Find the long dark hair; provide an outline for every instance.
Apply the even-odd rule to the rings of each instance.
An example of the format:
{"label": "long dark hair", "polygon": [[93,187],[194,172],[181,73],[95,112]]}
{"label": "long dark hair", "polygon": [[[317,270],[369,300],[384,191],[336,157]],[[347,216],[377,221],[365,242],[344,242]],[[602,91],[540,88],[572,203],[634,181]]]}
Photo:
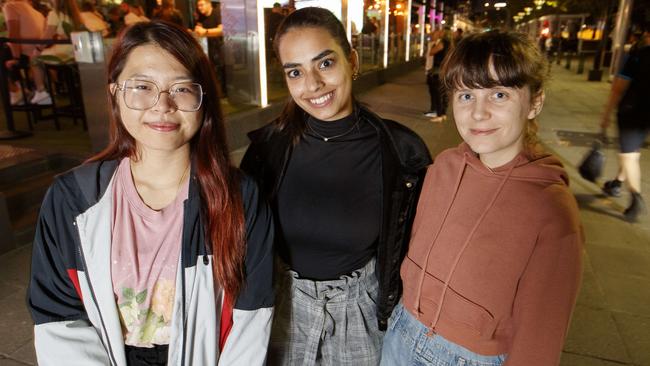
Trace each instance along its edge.
{"label": "long dark hair", "polygon": [[[540,51],[535,42],[526,35],[521,33],[496,31],[473,34],[464,37],[446,56],[440,72],[443,87],[449,94],[462,87],[473,88],[491,88],[497,86],[501,86],[517,88],[529,87],[531,99],[542,93],[549,74],[549,68],[547,59]],[[533,119],[528,121],[524,143],[526,152],[533,153],[541,149],[536,134],[538,129],[537,120]]]}
{"label": "long dark hair", "polygon": [[[184,28],[168,22],[156,20],[156,21],[136,23],[122,32],[114,44],[108,68],[108,84],[117,82],[131,52],[138,47],[152,44],[160,46],[188,70],[196,82],[200,82],[205,93],[202,106],[203,120],[200,128],[190,141],[191,158],[195,164],[202,202],[201,208],[206,232],[206,240],[211,244],[214,255],[214,275],[227,294],[235,297],[241,288],[244,280],[243,270],[245,246],[244,223],[239,174],[230,164],[224,124],[217,92],[217,80],[210,63],[197,42]],[[110,125],[110,140],[106,149],[88,160],[97,161],[120,159],[127,157],[137,159],[139,155],[134,138],[125,129],[121,120],[116,95],[109,93],[109,104],[112,110]]]}
{"label": "long dark hair", "polygon": [[[346,32],[342,24],[336,16],[327,9],[316,7],[306,7],[292,13],[283,20],[277,28],[273,42],[273,49],[278,59],[280,60],[279,46],[282,38],[287,32],[295,28],[320,28],[328,32],[343,51],[345,57],[349,60],[352,52],[352,48],[347,38]],[[295,144],[304,133],[306,127],[305,122],[306,112],[296,104],[292,97],[290,97],[283,110],[280,116],[276,121],[276,127],[280,130],[286,130],[290,135]]]}

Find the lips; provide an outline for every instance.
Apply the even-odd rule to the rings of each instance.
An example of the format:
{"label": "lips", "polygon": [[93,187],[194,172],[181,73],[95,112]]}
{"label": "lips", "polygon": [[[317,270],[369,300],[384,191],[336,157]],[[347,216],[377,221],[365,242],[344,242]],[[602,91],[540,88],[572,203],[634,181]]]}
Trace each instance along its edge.
{"label": "lips", "polygon": [[334,91],[328,93],[317,98],[308,98],[307,100],[313,107],[320,108],[324,107],[330,104],[330,103],[333,99],[334,93]]}
{"label": "lips", "polygon": [[180,127],[180,125],[175,123],[161,122],[148,122],[150,123],[145,123],[145,125],[154,130],[160,132],[170,132],[178,130]]}
{"label": "lips", "polygon": [[496,128],[492,128],[494,129],[470,129],[470,131],[472,135],[481,136],[486,136],[491,134],[497,131],[498,129]]}

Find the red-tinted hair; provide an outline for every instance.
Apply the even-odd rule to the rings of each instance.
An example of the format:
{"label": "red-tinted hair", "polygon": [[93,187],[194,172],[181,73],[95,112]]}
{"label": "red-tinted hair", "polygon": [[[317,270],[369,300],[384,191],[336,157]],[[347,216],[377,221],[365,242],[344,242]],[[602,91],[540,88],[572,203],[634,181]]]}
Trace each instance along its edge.
{"label": "red-tinted hair", "polygon": [[[191,158],[196,168],[195,174],[198,179],[202,201],[201,209],[205,226],[206,239],[211,245],[214,255],[214,275],[229,296],[236,296],[243,285],[244,279],[245,234],[243,208],[240,189],[240,178],[238,170],[230,165],[226,134],[217,89],[217,80],[210,63],[197,42],[186,30],[174,24],[163,21],[152,21],[134,24],[123,31],[114,44],[108,67],[108,84],[117,82],[130,54],[135,48],[145,45],[156,45],[167,52],[187,69],[195,81],[201,84],[205,93],[201,109],[203,116],[201,127],[190,141]],[[123,126],[115,94],[109,93],[109,103],[112,111],[110,125],[110,140],[108,146],[101,152],[89,159],[89,161],[98,161],[120,159],[127,157],[138,159],[139,155],[134,139]]]}

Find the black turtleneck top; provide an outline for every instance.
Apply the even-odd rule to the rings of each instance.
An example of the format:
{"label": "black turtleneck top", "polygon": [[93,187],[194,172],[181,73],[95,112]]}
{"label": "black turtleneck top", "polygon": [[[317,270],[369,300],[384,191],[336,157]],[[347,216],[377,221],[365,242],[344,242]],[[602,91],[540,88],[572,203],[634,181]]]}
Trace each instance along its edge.
{"label": "black turtleneck top", "polygon": [[382,186],[379,139],[375,128],[365,121],[358,120],[355,112],[349,116],[335,121],[321,121],[308,116],[306,134],[294,148],[277,196],[279,223],[281,228],[279,248],[280,255],[301,277],[316,280],[336,279],[364,266],[376,253],[376,246],[380,231]]}

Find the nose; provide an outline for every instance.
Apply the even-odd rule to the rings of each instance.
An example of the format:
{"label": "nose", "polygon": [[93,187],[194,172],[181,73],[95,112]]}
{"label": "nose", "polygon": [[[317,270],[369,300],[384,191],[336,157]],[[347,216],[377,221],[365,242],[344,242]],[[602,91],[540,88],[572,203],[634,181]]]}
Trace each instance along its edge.
{"label": "nose", "polygon": [[491,115],[489,110],[489,106],[488,101],[486,101],[481,98],[477,98],[476,102],[474,104],[472,111],[472,118],[479,121],[489,119]]}
{"label": "nose", "polygon": [[322,80],[321,75],[317,72],[309,72],[306,77],[306,83],[307,87],[310,92],[315,92],[322,88],[324,84]]}
{"label": "nose", "polygon": [[173,113],[177,108],[173,100],[169,91],[162,91],[159,95],[158,101],[157,102],[152,109],[157,112],[164,113]]}

